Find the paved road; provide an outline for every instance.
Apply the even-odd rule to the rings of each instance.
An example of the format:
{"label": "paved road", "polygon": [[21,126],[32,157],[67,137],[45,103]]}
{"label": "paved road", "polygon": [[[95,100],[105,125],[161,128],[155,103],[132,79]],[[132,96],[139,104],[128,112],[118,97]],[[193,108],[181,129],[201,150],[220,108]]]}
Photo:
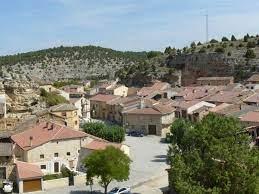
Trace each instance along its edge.
{"label": "paved road", "polygon": [[[111,183],[109,189],[115,186],[128,186],[132,187],[133,186],[138,185],[156,177],[161,177],[161,175],[165,175],[165,169],[168,167],[166,163],[166,156],[168,145],[160,142],[160,138],[156,136],[147,136],[145,137],[126,137],[125,143],[130,146],[130,156],[132,160],[130,176],[128,181],[119,183],[115,182]],[[49,191],[41,192],[39,193],[56,194],[61,194],[59,193],[65,194],[69,193],[70,194],[86,194],[90,190],[89,186],[81,185],[83,186],[78,186],[62,188]],[[97,184],[92,188],[96,191],[103,191],[103,189]],[[158,184],[157,188],[160,188]],[[165,178],[162,179],[165,180]]]}

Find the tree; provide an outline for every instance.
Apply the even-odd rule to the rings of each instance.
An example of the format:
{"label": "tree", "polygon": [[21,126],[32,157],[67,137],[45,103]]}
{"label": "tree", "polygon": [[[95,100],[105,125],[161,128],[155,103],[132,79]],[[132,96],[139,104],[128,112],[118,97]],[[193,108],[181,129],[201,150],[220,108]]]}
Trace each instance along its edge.
{"label": "tree", "polygon": [[111,142],[121,143],[125,138],[125,131],[123,127],[116,125],[109,125],[99,122],[90,122],[83,124],[83,126],[82,127],[84,131],[85,132]]}
{"label": "tree", "polygon": [[161,55],[162,53],[159,51],[151,51],[147,53],[147,58],[150,59]]}
{"label": "tree", "polygon": [[247,48],[255,48],[256,47],[256,43],[253,41],[249,41],[247,44]]}
{"label": "tree", "polygon": [[87,176],[86,179],[87,184],[92,184],[93,178],[96,177],[100,179],[99,184],[104,188],[105,192],[105,194],[107,194],[107,190],[108,186],[111,182],[115,180],[120,182],[128,180],[130,171],[130,165],[131,161],[129,157],[120,150],[111,146],[109,146],[104,150],[100,150],[92,152],[91,154],[84,159],[84,164],[87,170],[86,171]]}
{"label": "tree", "polygon": [[245,52],[245,56],[247,59],[251,59],[256,57],[256,55],[252,49],[248,49],[246,53]]}
{"label": "tree", "polygon": [[244,36],[244,42],[248,42],[249,37],[250,38],[249,34],[248,34]]}
{"label": "tree", "polygon": [[197,44],[197,46],[201,46],[203,44],[199,41]]}
{"label": "tree", "polygon": [[222,43],[223,42],[229,41],[227,37],[223,37],[222,39]]}
{"label": "tree", "polygon": [[259,181],[257,176],[258,170],[259,153],[257,148],[249,148],[250,137],[245,132],[238,120],[230,117],[226,117],[209,114],[201,122],[195,123],[190,123],[187,121],[182,120],[174,123],[171,128],[172,138],[172,143],[168,152],[169,162],[171,167],[169,171],[169,183],[176,193],[182,194],[211,193],[217,194],[222,193],[226,194],[239,193],[255,193],[256,185],[256,181]]}
{"label": "tree", "polygon": [[225,51],[226,50],[222,47],[217,47],[215,50],[215,52],[220,53],[224,53]]}
{"label": "tree", "polygon": [[199,51],[199,53],[206,53],[206,47],[202,47]]}
{"label": "tree", "polygon": [[196,43],[194,42],[192,42],[190,46],[191,48],[195,48],[196,47]]}
{"label": "tree", "polygon": [[236,41],[237,40],[233,34],[231,37],[231,41]]}
{"label": "tree", "polygon": [[169,46],[168,48],[167,46],[164,52],[166,54],[170,54],[172,50],[173,49]]}
{"label": "tree", "polygon": [[219,42],[215,39],[213,39],[209,42],[212,43],[217,43]]}

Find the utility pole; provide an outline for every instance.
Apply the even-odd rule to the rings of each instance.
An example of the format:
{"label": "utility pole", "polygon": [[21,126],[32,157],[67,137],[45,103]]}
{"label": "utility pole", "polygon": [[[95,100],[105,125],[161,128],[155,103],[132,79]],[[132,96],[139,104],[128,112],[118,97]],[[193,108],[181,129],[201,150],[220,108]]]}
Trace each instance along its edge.
{"label": "utility pole", "polygon": [[208,10],[205,16],[206,18],[206,41],[208,44],[209,40],[209,26],[208,21],[209,23],[208,18],[209,20]]}

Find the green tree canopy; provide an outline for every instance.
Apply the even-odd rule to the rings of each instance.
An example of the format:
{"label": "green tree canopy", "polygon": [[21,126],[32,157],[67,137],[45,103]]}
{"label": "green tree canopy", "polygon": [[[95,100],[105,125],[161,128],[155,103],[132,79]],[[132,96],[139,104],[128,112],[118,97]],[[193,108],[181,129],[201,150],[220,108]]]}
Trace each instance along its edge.
{"label": "green tree canopy", "polygon": [[223,37],[222,39],[222,43],[223,42],[229,41],[227,37]]}
{"label": "green tree canopy", "polygon": [[231,41],[236,41],[237,40],[233,34],[231,37]]}
{"label": "green tree canopy", "polygon": [[250,137],[244,133],[244,130],[238,120],[233,118],[227,117],[217,116],[213,114],[209,114],[200,122],[194,124],[183,120],[177,121],[171,126],[172,138],[172,144],[170,147],[168,154],[171,167],[169,171],[169,182],[171,187],[179,194],[196,194],[211,193],[215,194],[252,193],[256,193],[256,181],[258,181],[257,173],[258,173],[259,156],[258,149],[252,149],[249,147]]}
{"label": "green tree canopy", "polygon": [[256,55],[252,49],[248,49],[246,53],[245,52],[245,57],[249,59],[255,58],[256,56]]}
{"label": "green tree canopy", "polygon": [[111,142],[121,143],[125,138],[125,132],[124,128],[118,125],[109,125],[99,122],[90,122],[83,124],[83,126],[82,127],[84,131],[85,132]]}
{"label": "green tree canopy", "polygon": [[96,177],[100,179],[99,183],[105,190],[105,194],[107,194],[107,190],[108,186],[111,182],[115,180],[120,182],[121,181],[127,181],[130,173],[130,165],[131,161],[129,157],[120,150],[111,146],[110,146],[103,150],[93,152],[88,156],[84,159],[84,164],[87,170],[86,171],[86,182],[91,184],[93,182],[93,178]]}

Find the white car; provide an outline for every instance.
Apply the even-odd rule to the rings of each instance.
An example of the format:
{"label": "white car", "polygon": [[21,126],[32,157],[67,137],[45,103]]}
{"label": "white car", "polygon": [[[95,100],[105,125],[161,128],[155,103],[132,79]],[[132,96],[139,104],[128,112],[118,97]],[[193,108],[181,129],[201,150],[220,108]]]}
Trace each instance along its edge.
{"label": "white car", "polygon": [[116,187],[114,188],[109,192],[107,193],[110,194],[130,194],[130,188],[128,187],[124,187],[118,188],[120,187]]}
{"label": "white car", "polygon": [[3,184],[3,192],[6,193],[12,193],[13,191],[13,183],[9,181],[4,181]]}

